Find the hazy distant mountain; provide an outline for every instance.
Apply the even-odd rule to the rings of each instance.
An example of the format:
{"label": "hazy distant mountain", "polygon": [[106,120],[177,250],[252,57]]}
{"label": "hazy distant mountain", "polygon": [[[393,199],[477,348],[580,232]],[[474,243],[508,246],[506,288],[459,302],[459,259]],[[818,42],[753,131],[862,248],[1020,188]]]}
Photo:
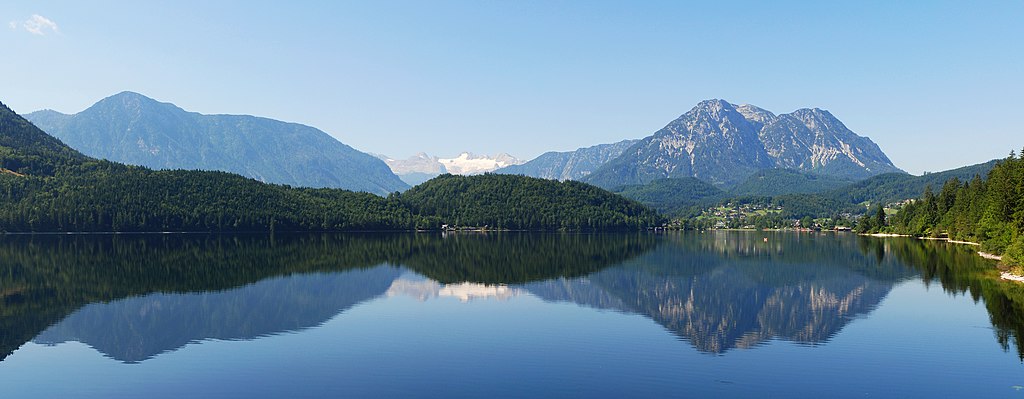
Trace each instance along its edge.
{"label": "hazy distant mountain", "polygon": [[696,177],[718,186],[733,186],[759,170],[776,168],[787,168],[850,179],[861,179],[884,173],[901,172],[870,139],[856,135],[826,110],[802,109],[789,114],[778,115],[751,105],[737,106],[721,100],[705,100],[662,129],[627,149],[622,155],[599,168],[583,180],[600,186],[610,188],[628,184],[641,184],[665,177]]}
{"label": "hazy distant mountain", "polygon": [[518,165],[509,166],[496,170],[495,173],[508,174],[518,174],[533,177],[562,180],[579,180],[587,176],[599,167],[611,160],[620,156],[628,148],[640,140],[625,140],[611,144],[604,144],[588,147],[566,152],[547,152],[528,162]]}
{"label": "hazy distant mountain", "polygon": [[394,159],[384,155],[375,155],[388,165],[395,174],[410,185],[416,185],[439,175],[446,173],[461,175],[470,175],[481,174],[512,165],[520,165],[523,161],[505,153],[501,153],[495,156],[478,155],[468,152],[464,152],[453,158],[441,158],[421,152],[407,159]]}
{"label": "hazy distant mountain", "polygon": [[411,186],[417,185],[441,174],[448,173],[446,168],[439,162],[437,157],[433,157],[423,152],[421,152],[407,159],[393,159],[385,155],[379,154],[374,154],[375,156],[384,161],[391,170],[395,174],[406,183]]}
{"label": "hazy distant mountain", "polygon": [[415,173],[431,173],[438,174],[448,173],[445,167],[438,161],[438,157],[430,156],[423,151],[411,157],[403,160],[393,159],[384,155],[375,155],[384,161],[394,173],[400,176],[404,174]]}
{"label": "hazy distant mountain", "polygon": [[89,156],[158,169],[196,169],[228,171],[266,182],[299,186],[340,188],[384,194],[409,188],[384,163],[372,156],[353,149],[320,130],[304,125],[245,115],[205,115],[186,111],[170,103],[162,103],[136,93],[123,92],[102,100],[80,113],[69,115],[50,110],[38,111],[25,116],[35,125]]}

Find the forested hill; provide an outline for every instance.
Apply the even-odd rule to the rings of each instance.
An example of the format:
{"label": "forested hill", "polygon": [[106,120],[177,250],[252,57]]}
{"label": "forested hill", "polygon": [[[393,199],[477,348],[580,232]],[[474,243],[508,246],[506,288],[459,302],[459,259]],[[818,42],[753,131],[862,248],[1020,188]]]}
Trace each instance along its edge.
{"label": "forested hill", "polygon": [[51,175],[56,172],[55,168],[60,165],[79,163],[87,158],[78,152],[65,145],[59,140],[43,132],[15,113],[4,104],[0,103],[0,148],[0,172],[10,175]]}
{"label": "forested hill", "polygon": [[620,187],[615,190],[618,194],[652,207],[667,215],[673,216],[678,215],[692,207],[700,205],[708,205],[726,198],[726,193],[708,183],[693,177],[674,178],[658,179],[644,185],[629,185]]}
{"label": "forested hill", "polygon": [[557,229],[590,230],[616,228],[641,228],[660,224],[662,220],[656,212],[636,202],[613,194],[591,185],[573,181],[562,182],[516,175],[485,174],[474,176],[443,175],[415,187],[402,194],[399,198],[417,215],[431,215],[449,223],[461,226],[487,226],[504,229]]}
{"label": "forested hill", "polygon": [[[442,223],[530,229],[639,228],[661,221],[657,215],[643,206],[594,187],[579,183],[568,184],[513,176],[480,176],[462,181],[458,191],[447,190],[449,176],[407,195],[380,196],[337,189],[310,189],[268,184],[226,172],[157,170],[89,158],[59,142],[0,103],[0,203],[0,231],[16,232],[113,231],[259,231],[408,230],[416,228],[438,228]],[[510,214],[531,222],[510,223]],[[437,204],[457,204],[456,208],[439,208]]]}
{"label": "forested hill", "polygon": [[4,106],[0,106],[0,162],[5,172],[0,175],[0,231],[178,231],[183,230],[218,231],[366,229],[397,229],[415,225],[418,219],[398,204],[372,194],[337,190],[294,189],[286,186],[270,185],[229,173],[196,171],[159,171],[86,157],[50,136]]}
{"label": "forested hill", "polygon": [[[820,193],[843,188],[854,182],[850,180],[834,176],[817,174],[790,169],[769,169],[756,172],[731,190],[730,195],[735,197],[750,196],[776,196],[788,194],[799,194]],[[893,173],[893,175],[904,175],[906,174]]]}
{"label": "forested hill", "polygon": [[993,160],[988,162],[935,173],[928,173],[921,176],[915,176],[903,173],[891,173],[875,176],[829,192],[828,195],[838,200],[856,204],[867,202],[872,203],[890,203],[918,197],[927,186],[940,187],[947,181],[955,178],[964,181],[970,180],[975,176],[986,176],[999,160]]}

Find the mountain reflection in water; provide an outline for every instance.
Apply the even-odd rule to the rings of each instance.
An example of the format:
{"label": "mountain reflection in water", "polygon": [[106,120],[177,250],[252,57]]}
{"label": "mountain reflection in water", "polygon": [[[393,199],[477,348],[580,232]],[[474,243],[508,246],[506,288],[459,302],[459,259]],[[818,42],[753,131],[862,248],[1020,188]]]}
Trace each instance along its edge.
{"label": "mountain reflection in water", "polygon": [[506,300],[523,294],[524,290],[501,284],[486,284],[466,282],[460,283],[443,284],[417,275],[405,275],[393,281],[385,294],[390,297],[401,295],[412,297],[422,301],[435,298],[451,297],[458,298],[462,303],[477,299],[491,299]]}
{"label": "mountain reflection in water", "polygon": [[5,357],[29,340],[47,345],[76,340],[122,362],[138,362],[207,339],[244,340],[314,328],[365,301],[402,295],[422,300],[450,297],[462,302],[493,299],[511,300],[526,294],[546,300],[645,316],[702,352],[719,354],[777,339],[806,344],[824,344],[851,321],[869,314],[897,284],[908,279],[938,280],[947,291],[984,298],[1001,345],[1020,344],[1022,291],[992,278],[992,267],[963,247],[908,239],[882,240],[848,235],[720,232],[666,234],[501,234],[440,236],[425,234],[253,236],[6,236],[0,239],[0,300],[0,354]]}
{"label": "mountain reflection in water", "polygon": [[382,266],[373,268],[270,278],[240,288],[224,291],[181,294],[156,293],[109,302],[86,305],[36,337],[33,341],[42,344],[55,344],[70,341],[84,342],[110,357],[125,362],[143,361],[161,353],[178,349],[189,343],[208,339],[245,340],[315,327],[357,304],[380,295],[400,272],[395,268]]}
{"label": "mountain reflection in water", "polygon": [[873,256],[864,256],[851,240],[837,240],[827,236],[776,235],[769,245],[753,235],[719,233],[708,239],[695,239],[691,236],[675,236],[656,249],[623,265],[603,270],[582,279],[563,279],[531,284],[528,291],[547,300],[575,302],[582,305],[645,315],[703,352],[722,353],[733,348],[748,348],[772,338],[810,344],[824,343],[850,321],[873,310],[897,282],[915,275],[913,271],[894,262],[879,265]]}

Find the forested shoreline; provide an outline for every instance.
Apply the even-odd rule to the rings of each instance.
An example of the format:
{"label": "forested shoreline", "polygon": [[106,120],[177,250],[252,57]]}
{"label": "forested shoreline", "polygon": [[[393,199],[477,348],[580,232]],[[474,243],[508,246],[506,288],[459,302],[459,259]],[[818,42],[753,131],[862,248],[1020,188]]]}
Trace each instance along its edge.
{"label": "forested shoreline", "polygon": [[979,175],[966,182],[955,178],[946,181],[937,194],[929,185],[919,199],[907,201],[893,215],[887,215],[880,204],[875,206],[872,212],[862,218],[856,229],[862,233],[888,233],[909,235],[921,237],[944,237],[954,240],[974,242],[981,244],[981,250],[988,253],[1002,255],[1003,262],[1009,265],[1024,266],[1024,157],[1018,157],[1012,151],[1009,156],[996,164],[984,179]]}

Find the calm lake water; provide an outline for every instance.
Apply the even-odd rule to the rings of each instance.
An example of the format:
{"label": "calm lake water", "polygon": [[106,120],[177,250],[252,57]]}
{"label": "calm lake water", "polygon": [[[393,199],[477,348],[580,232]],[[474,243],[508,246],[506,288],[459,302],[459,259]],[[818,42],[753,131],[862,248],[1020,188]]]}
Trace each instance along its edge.
{"label": "calm lake water", "polygon": [[1024,397],[1024,366],[1020,347],[1024,316],[1024,287],[999,280],[993,263],[973,255],[973,247],[908,239],[881,239],[842,234],[712,232],[657,234],[463,234],[214,236],[200,235],[87,236],[0,236],[0,398],[399,397]]}

